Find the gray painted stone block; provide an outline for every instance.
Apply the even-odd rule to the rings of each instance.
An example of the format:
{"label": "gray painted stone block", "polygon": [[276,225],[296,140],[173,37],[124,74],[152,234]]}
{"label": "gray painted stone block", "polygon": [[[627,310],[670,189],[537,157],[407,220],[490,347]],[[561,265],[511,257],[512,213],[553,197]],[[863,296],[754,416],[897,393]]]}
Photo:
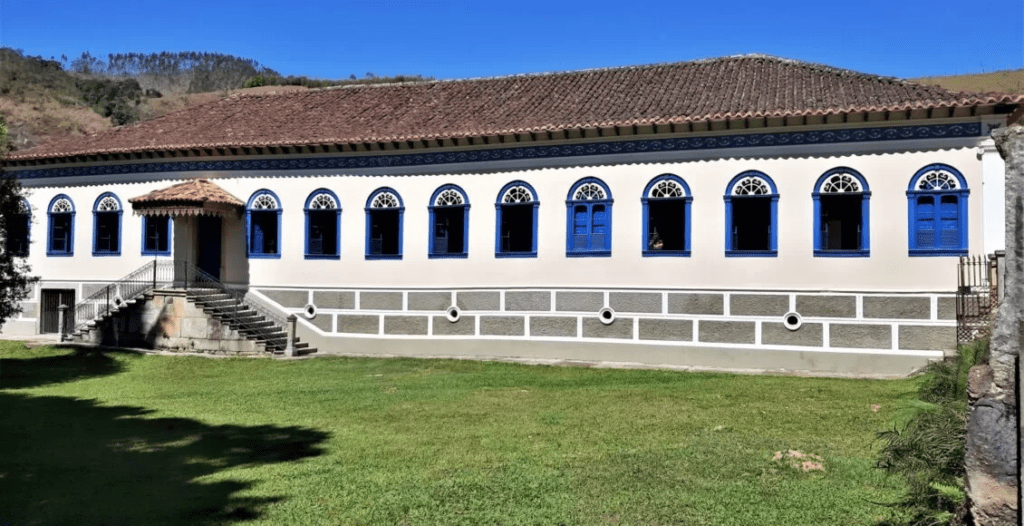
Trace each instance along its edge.
{"label": "gray painted stone block", "polygon": [[339,314],[337,317],[337,332],[342,333],[367,334],[378,334],[379,330],[379,317],[375,315],[351,315]]}
{"label": "gray painted stone block", "polygon": [[500,293],[496,291],[466,291],[464,292],[458,292],[456,296],[457,302],[457,306],[462,310],[477,311],[496,311],[500,310]]}
{"label": "gray painted stone block", "polygon": [[509,291],[505,293],[505,310],[510,311],[551,311],[551,293],[548,291]]}
{"label": "gray painted stone block", "polygon": [[783,323],[765,322],[762,325],[762,344],[808,346],[821,347],[823,344],[823,324],[819,323],[803,323],[800,328],[794,331],[787,329]]}
{"label": "gray painted stone block", "polygon": [[755,322],[728,321],[716,321],[700,320],[698,327],[698,341],[702,342],[717,343],[747,343],[751,344],[755,342]]}
{"label": "gray painted stone block", "polygon": [[312,319],[308,321],[321,330],[325,332],[329,333],[333,331],[333,314],[328,314],[320,313]]}
{"label": "gray painted stone block", "polygon": [[604,325],[597,317],[583,318],[583,337],[590,338],[602,338],[633,339],[633,318],[625,317],[616,317],[616,319],[611,325]]}
{"label": "gray painted stone block", "polygon": [[22,318],[37,318],[39,315],[37,302],[22,302],[20,306],[21,306],[22,310],[21,315]]}
{"label": "gray painted stone block", "polygon": [[342,309],[349,310],[354,309],[355,303],[355,291],[314,291],[313,296],[313,303],[319,309]]}
{"label": "gray painted stone block", "polygon": [[537,336],[558,337],[577,337],[577,318],[573,317],[533,316],[530,319],[530,333],[531,337]]}
{"label": "gray painted stone block", "polygon": [[360,310],[402,310],[403,305],[402,292],[370,292],[362,291],[360,294]]}
{"label": "gray painted stone block", "polygon": [[724,313],[724,306],[723,295],[719,294],[685,293],[670,293],[668,296],[668,312],[675,314],[703,314],[720,315]]}
{"label": "gray painted stone block", "polygon": [[658,293],[611,292],[609,296],[609,307],[618,312],[643,313],[662,313],[662,294]]}
{"label": "gray painted stone block", "polygon": [[839,317],[856,318],[856,296],[851,296],[831,295],[827,296],[797,295],[796,300],[796,312],[805,317]]}
{"label": "gray painted stone block", "polygon": [[308,292],[305,290],[279,290],[261,289],[258,291],[271,300],[286,308],[303,308],[308,302]]}
{"label": "gray painted stone block", "polygon": [[453,323],[448,320],[446,316],[433,316],[433,335],[441,336],[458,335],[466,335],[470,336],[475,335],[475,316],[470,316],[462,315],[458,321]]}
{"label": "gray painted stone block", "polygon": [[524,335],[525,322],[523,316],[481,316],[480,321],[480,335],[520,336]]}
{"label": "gray painted stone block", "polygon": [[830,347],[890,349],[892,345],[891,336],[891,329],[888,325],[830,324]]}
{"label": "gray painted stone block", "polygon": [[556,292],[556,310],[560,311],[583,312],[595,313],[604,307],[604,294],[601,292],[586,292],[565,291],[561,292]]}
{"label": "gray painted stone block", "polygon": [[426,335],[428,327],[428,316],[384,316],[384,334],[411,335]]}
{"label": "gray painted stone block", "polygon": [[730,314],[734,316],[739,315],[762,316],[781,316],[785,314],[789,311],[789,297],[784,295],[740,294],[732,294],[730,297]]}
{"label": "gray painted stone block", "polygon": [[955,327],[915,326],[900,325],[898,333],[899,341],[899,348],[909,350],[946,350],[956,348],[957,339]]}
{"label": "gray painted stone block", "polygon": [[639,339],[644,340],[692,341],[693,320],[683,320],[661,319],[641,318],[639,321]]}
{"label": "gray painted stone block", "polygon": [[937,319],[942,320],[949,320],[956,319],[956,297],[937,297]]}
{"label": "gray painted stone block", "polygon": [[451,292],[408,292],[408,310],[425,311],[444,311],[451,306]]}
{"label": "gray painted stone block", "polygon": [[864,296],[863,301],[863,314],[865,318],[925,319],[930,319],[930,298],[924,297],[878,296]]}

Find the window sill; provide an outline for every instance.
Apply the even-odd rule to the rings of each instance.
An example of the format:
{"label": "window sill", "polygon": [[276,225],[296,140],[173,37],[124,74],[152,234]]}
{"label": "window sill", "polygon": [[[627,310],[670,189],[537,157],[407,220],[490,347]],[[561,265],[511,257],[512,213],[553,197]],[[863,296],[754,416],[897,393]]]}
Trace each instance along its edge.
{"label": "window sill", "polygon": [[402,254],[366,254],[365,257],[366,260],[402,260]]}
{"label": "window sill", "polygon": [[305,254],[303,259],[310,260],[340,260],[340,254]]}
{"label": "window sill", "polygon": [[165,251],[144,251],[140,252],[142,256],[171,256],[171,250]]}
{"label": "window sill", "polygon": [[870,257],[870,250],[827,250],[817,249],[813,251],[815,257],[835,257],[839,258],[856,257]]}
{"label": "window sill", "polygon": [[592,257],[611,257],[611,250],[602,250],[600,251],[572,252],[567,252],[565,256],[569,258]]}
{"label": "window sill", "polygon": [[47,252],[47,257],[73,257],[73,252]]}
{"label": "window sill", "polygon": [[537,258],[537,252],[530,251],[532,252],[495,252],[495,258]]}
{"label": "window sill", "polygon": [[468,259],[468,253],[453,253],[449,254],[445,253],[443,254],[429,254],[427,259]]}
{"label": "window sill", "polygon": [[968,255],[968,251],[965,249],[910,249],[908,255],[911,257],[940,257],[961,256]]}
{"label": "window sill", "polygon": [[120,252],[93,252],[92,255],[94,257],[116,257],[121,255]]}
{"label": "window sill", "polygon": [[689,250],[646,250],[642,252],[642,257],[690,257],[691,254]]}
{"label": "window sill", "polygon": [[766,251],[740,250],[725,251],[725,257],[769,257],[773,258],[778,256],[777,251],[771,250]]}
{"label": "window sill", "polygon": [[280,259],[282,255],[278,254],[274,254],[252,253],[247,254],[248,258],[253,259]]}

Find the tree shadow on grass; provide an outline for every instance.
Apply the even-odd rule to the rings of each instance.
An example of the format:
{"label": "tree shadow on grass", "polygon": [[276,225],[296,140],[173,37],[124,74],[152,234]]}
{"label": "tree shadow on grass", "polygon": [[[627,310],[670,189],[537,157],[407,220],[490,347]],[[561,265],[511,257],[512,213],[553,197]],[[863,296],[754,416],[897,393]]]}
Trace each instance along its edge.
{"label": "tree shadow on grass", "polygon": [[5,452],[0,456],[0,524],[136,525],[141,524],[226,524],[258,518],[265,507],[283,497],[244,497],[236,494],[253,486],[250,482],[234,480],[202,481],[198,479],[230,468],[293,461],[322,454],[319,445],[329,437],[326,432],[300,427],[212,425],[184,418],[144,418],[149,409],[125,406],[103,407],[94,401],[59,397],[33,397],[8,391],[0,393],[0,434]]}
{"label": "tree shadow on grass", "polygon": [[128,351],[111,351],[66,347],[52,347],[57,349],[74,351],[66,354],[21,358],[0,358],[0,389],[19,389],[74,381],[115,374],[122,372],[123,364],[111,356],[114,352],[135,354]]}

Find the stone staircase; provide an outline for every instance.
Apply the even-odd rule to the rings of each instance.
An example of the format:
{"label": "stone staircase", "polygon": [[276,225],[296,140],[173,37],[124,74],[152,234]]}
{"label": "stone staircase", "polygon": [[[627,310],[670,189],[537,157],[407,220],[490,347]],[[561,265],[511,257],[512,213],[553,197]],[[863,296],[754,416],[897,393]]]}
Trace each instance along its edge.
{"label": "stone staircase", "polygon": [[[231,294],[215,289],[190,289],[187,299],[215,319],[235,330],[250,340],[263,345],[266,352],[278,355],[283,355],[287,346],[288,337],[286,328],[271,320]],[[298,355],[314,354],[317,350],[296,337],[294,347]]]}

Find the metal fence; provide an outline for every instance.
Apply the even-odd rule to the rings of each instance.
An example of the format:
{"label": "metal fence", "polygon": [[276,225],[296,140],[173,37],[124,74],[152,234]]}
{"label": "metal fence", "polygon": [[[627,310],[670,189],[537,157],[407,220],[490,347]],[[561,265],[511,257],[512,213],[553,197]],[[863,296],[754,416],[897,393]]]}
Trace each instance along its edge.
{"label": "metal fence", "polygon": [[960,256],[958,268],[958,283],[956,301],[957,339],[958,344],[989,337],[993,321],[998,307],[1000,282],[999,259],[996,255],[982,256]]}

